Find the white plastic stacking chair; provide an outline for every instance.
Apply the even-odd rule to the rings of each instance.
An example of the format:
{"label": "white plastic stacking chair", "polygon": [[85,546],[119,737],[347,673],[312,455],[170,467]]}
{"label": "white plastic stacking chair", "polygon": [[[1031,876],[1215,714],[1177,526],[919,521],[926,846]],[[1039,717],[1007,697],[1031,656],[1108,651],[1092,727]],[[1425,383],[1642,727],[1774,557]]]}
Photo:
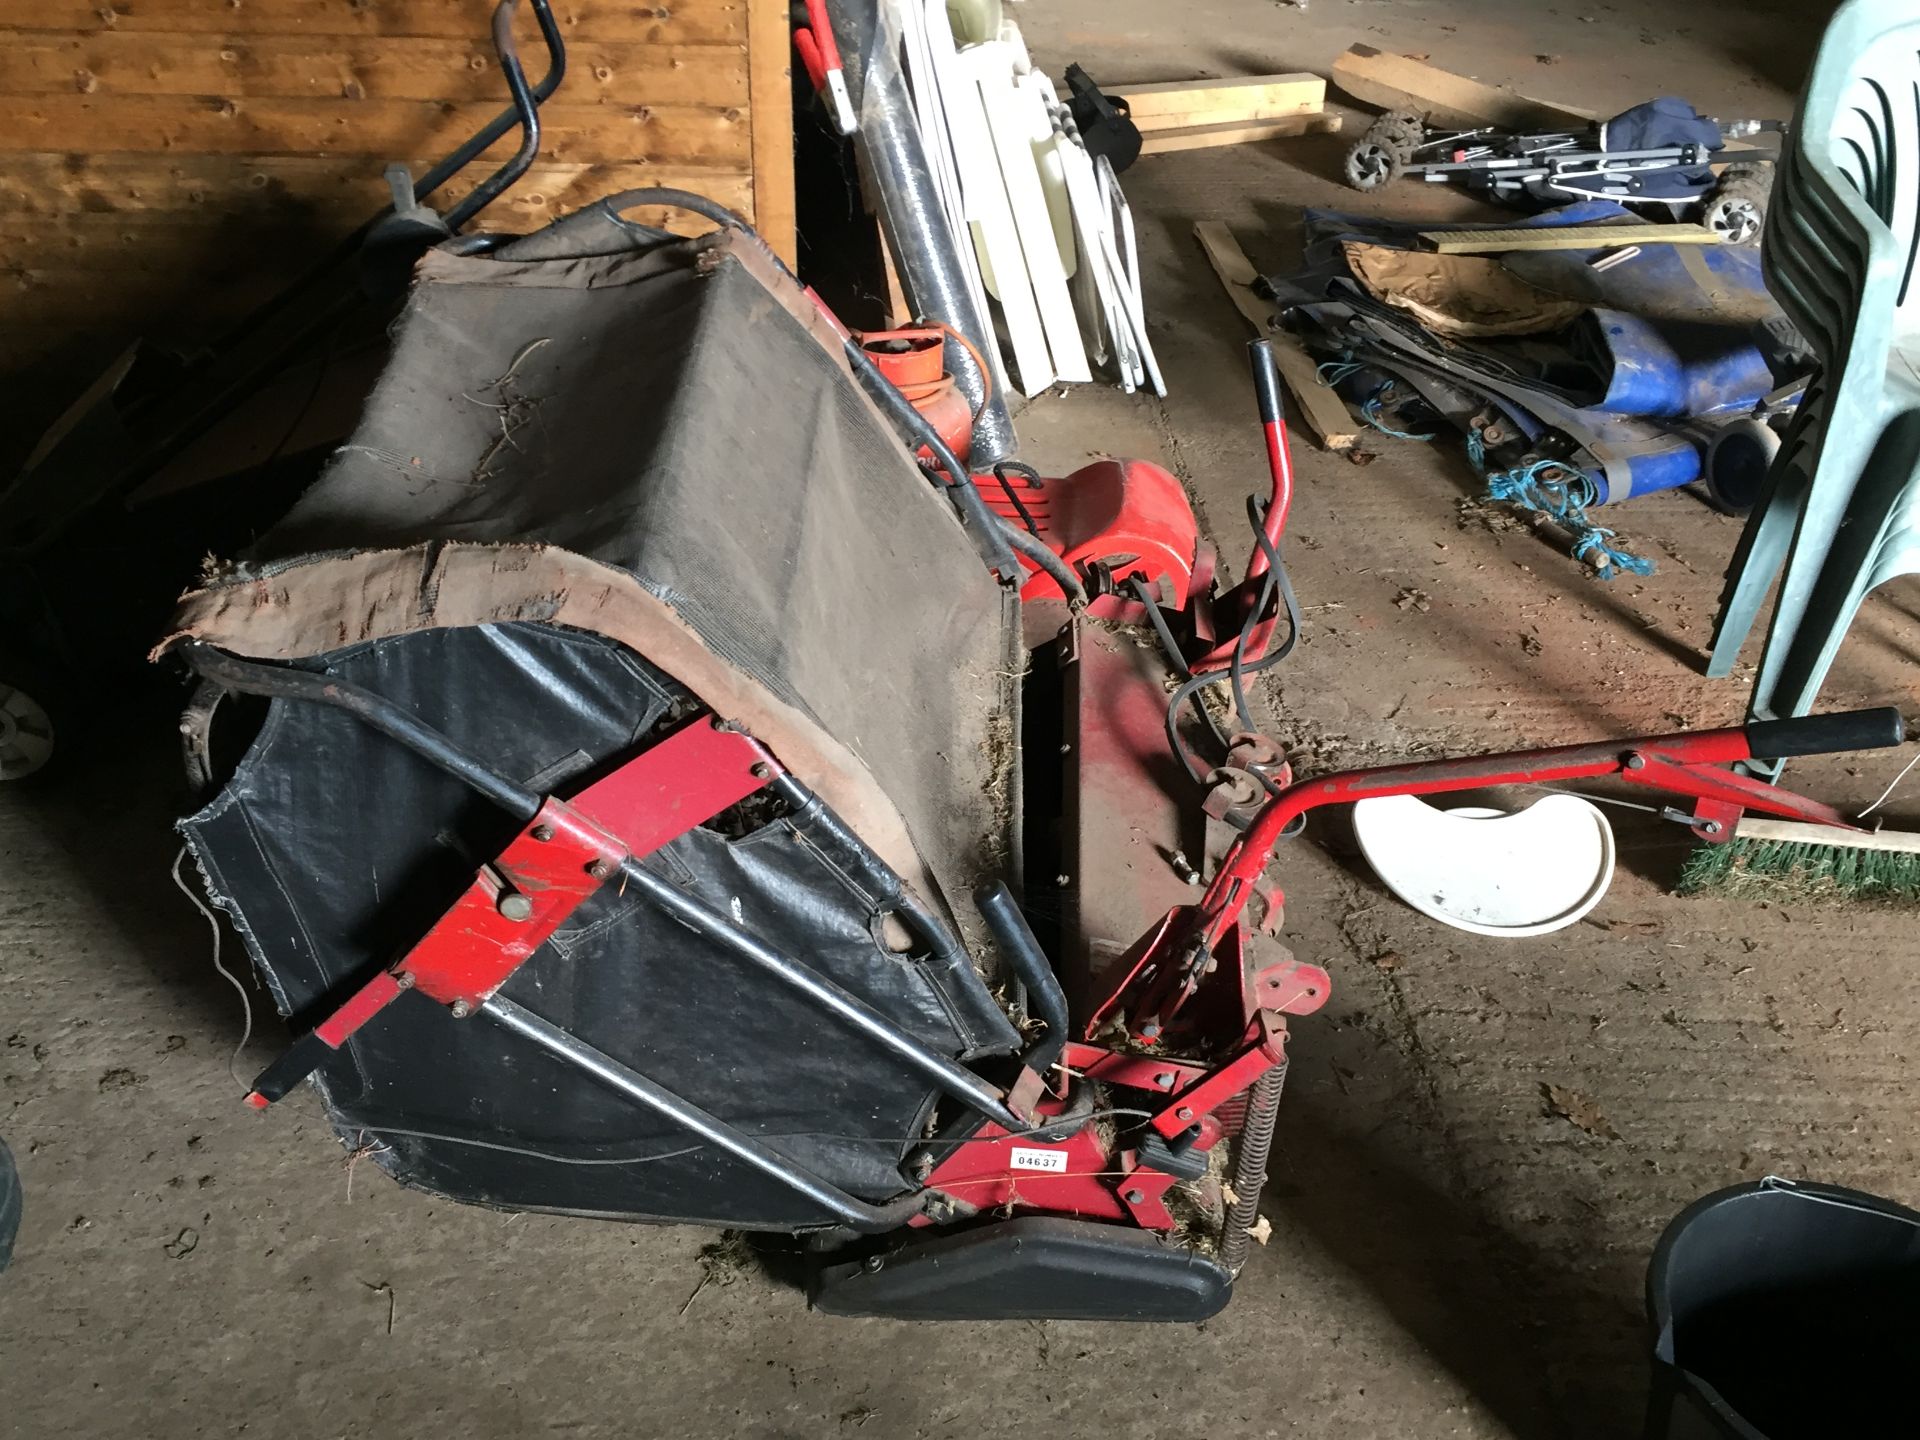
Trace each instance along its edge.
{"label": "white plastic stacking chair", "polygon": [[1757,719],[1806,713],[1862,600],[1877,584],[1920,568],[1920,471],[1914,429],[1920,411],[1920,94],[1920,7],[1911,0],[1848,0],[1825,33],[1774,188],[1763,249],[1768,284],[1818,356],[1819,371],[1769,472],[1767,486],[1734,554],[1707,673],[1729,672],[1777,574],[1781,584],[1750,709]]}

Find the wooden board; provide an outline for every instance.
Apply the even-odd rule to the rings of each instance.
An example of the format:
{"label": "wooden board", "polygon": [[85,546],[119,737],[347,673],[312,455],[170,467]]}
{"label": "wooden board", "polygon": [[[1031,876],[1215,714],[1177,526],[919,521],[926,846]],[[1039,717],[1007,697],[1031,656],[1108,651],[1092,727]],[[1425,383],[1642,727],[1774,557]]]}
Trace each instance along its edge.
{"label": "wooden board", "polygon": [[1920,833],[1901,831],[1848,831],[1829,826],[1744,815],[1736,824],[1735,838],[1786,842],[1821,847],[1845,848],[1893,853],[1920,855]]}
{"label": "wooden board", "polygon": [[1723,236],[1703,226],[1675,224],[1628,223],[1598,225],[1521,227],[1474,230],[1423,230],[1420,236],[1440,254],[1459,254],[1608,248],[1633,244],[1721,244]]}
{"label": "wooden board", "polygon": [[750,173],[753,197],[747,212],[764,239],[789,266],[797,264],[796,206],[794,170],[794,106],[791,78],[792,41],[789,7],[778,0],[746,0],[750,121]]}
{"label": "wooden board", "polygon": [[[33,151],[271,155],[335,155],[361,157],[377,173],[391,154],[444,154],[489,121],[502,108],[498,103],[266,97],[236,100],[213,97],[128,96],[99,99],[82,95],[0,97],[0,146]],[[673,163],[702,163],[745,172],[750,164],[750,137],[745,111],[735,107],[575,104],[555,99],[541,108],[543,158],[610,157]],[[478,164],[500,164],[515,151],[517,130],[496,144]]]}
{"label": "wooden board", "polygon": [[[483,0],[0,0],[0,31],[53,31],[158,35],[321,37],[354,35],[367,37],[426,36],[485,43],[492,6]],[[627,0],[555,0],[551,8],[566,37],[644,43],[745,42],[753,0],[682,0],[673,4]],[[517,29],[526,35],[521,54],[535,67],[542,52],[524,6]]]}
{"label": "wooden board", "polygon": [[1126,100],[1134,124],[1143,131],[1270,118],[1319,110],[1325,102],[1325,79],[1312,74],[1283,74],[1251,77],[1235,77],[1183,82],[1164,82],[1112,88]]}
{"label": "wooden board", "polygon": [[1337,133],[1342,129],[1342,119],[1338,114],[1317,113],[1246,122],[1231,122],[1143,133],[1141,154],[1146,155],[1170,153],[1308,134]]}
{"label": "wooden board", "polygon": [[[0,446],[0,476],[8,472],[44,425],[93,379],[91,368],[141,335],[170,346],[202,344],[301,273],[386,202],[383,167],[401,160],[419,176],[507,102],[489,37],[490,0],[0,0],[0,378],[9,383],[10,427]],[[553,0],[567,46],[567,79],[542,112],[543,146],[534,167],[482,217],[486,228],[525,232],[620,190],[659,185],[690,189],[743,212],[789,262],[795,256],[789,15],[785,0]],[[513,135],[431,198],[442,207],[466,194],[515,148]],[[545,47],[525,5],[515,19],[520,52],[533,79],[547,70]],[[636,217],[696,233],[710,223],[685,211],[650,209]]]}
{"label": "wooden board", "polygon": [[[427,36],[339,37],[148,35],[115,30],[92,34],[28,31],[11,34],[0,48],[0,95],[26,95],[282,97],[503,103],[503,83],[484,32],[460,40]],[[568,78],[560,96],[573,103],[644,96],[647,104],[747,105],[750,92],[739,46],[727,44],[651,44],[583,38],[568,45]]]}
{"label": "wooden board", "polygon": [[1275,327],[1273,305],[1253,289],[1258,274],[1223,222],[1203,221],[1195,223],[1194,232],[1232,302],[1261,338],[1269,340],[1278,366],[1306,421],[1325,449],[1338,451],[1350,449],[1359,438],[1359,428],[1339,395],[1320,380],[1316,363],[1291,335]]}
{"label": "wooden board", "polygon": [[1600,118],[1597,113],[1538,100],[1463,77],[1411,58],[1356,43],[1335,62],[1331,76],[1336,86],[1354,99],[1383,110],[1410,110],[1442,125],[1549,129],[1578,128]]}

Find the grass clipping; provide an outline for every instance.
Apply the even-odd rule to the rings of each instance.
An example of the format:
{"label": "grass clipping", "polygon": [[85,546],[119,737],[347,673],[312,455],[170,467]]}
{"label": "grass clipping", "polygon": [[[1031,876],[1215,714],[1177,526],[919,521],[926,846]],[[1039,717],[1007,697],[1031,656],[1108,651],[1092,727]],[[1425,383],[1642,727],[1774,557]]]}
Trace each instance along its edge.
{"label": "grass clipping", "polygon": [[1726,844],[1699,846],[1684,867],[1675,891],[1682,895],[1714,894],[1741,900],[1841,903],[1868,901],[1907,906],[1920,905],[1920,855],[1860,848],[1817,845],[1802,842],[1738,837]]}

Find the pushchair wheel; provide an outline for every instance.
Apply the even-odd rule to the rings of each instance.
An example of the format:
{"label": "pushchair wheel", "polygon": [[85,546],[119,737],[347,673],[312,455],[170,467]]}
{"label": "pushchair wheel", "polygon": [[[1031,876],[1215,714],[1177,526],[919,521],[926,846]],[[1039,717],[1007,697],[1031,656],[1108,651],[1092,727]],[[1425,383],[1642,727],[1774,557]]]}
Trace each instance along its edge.
{"label": "pushchair wheel", "polygon": [[1405,161],[1399,149],[1371,137],[1371,132],[1348,148],[1343,167],[1344,177],[1349,185],[1360,191],[1371,191],[1398,177],[1405,169]]}
{"label": "pushchair wheel", "polygon": [[1365,138],[1374,140],[1394,150],[1400,157],[1403,164],[1411,163],[1414,153],[1427,137],[1425,123],[1419,116],[1409,111],[1394,111],[1378,117],[1365,133]]}
{"label": "pushchair wheel", "polygon": [[1724,243],[1736,245],[1757,245],[1762,234],[1770,187],[1764,175],[1754,171],[1730,169],[1707,198],[1702,215],[1702,223],[1722,236]]}

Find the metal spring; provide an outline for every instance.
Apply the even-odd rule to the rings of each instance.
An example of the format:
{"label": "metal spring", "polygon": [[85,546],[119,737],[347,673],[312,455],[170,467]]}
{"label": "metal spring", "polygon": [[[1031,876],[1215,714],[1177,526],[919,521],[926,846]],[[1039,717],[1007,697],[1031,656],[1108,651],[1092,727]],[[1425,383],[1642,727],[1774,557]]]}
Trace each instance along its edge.
{"label": "metal spring", "polygon": [[1283,1063],[1264,1073],[1249,1089],[1246,1119],[1240,1135],[1232,1184],[1234,1199],[1228,1214],[1220,1252],[1220,1261],[1236,1277],[1247,1259],[1251,1229],[1256,1222],[1287,1065]]}

